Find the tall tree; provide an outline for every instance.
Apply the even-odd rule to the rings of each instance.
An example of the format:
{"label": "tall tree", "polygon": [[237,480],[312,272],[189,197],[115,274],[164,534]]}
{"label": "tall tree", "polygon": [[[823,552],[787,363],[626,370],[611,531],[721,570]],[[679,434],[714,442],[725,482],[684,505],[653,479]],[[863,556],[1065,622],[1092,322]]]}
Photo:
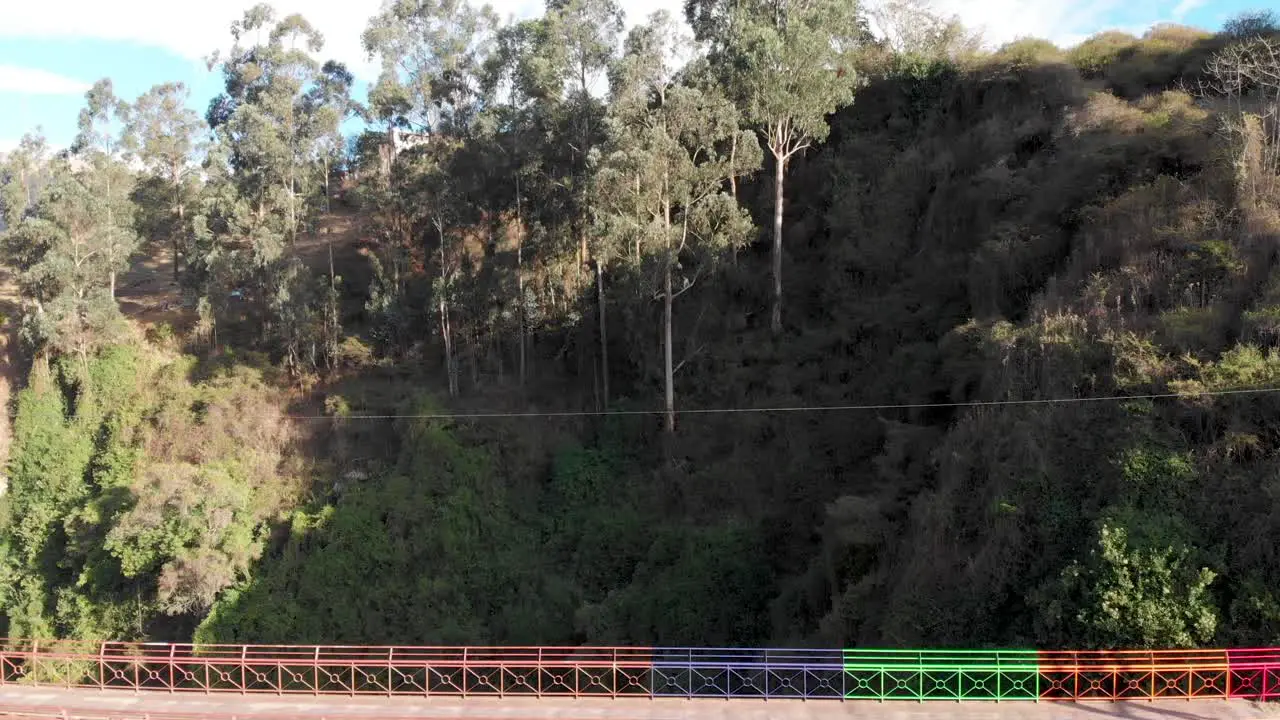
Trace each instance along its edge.
{"label": "tall tree", "polygon": [[463,134],[473,120],[482,96],[482,70],[493,43],[497,19],[489,5],[476,8],[464,0],[386,0],[380,13],[372,18],[362,37],[365,51],[381,60],[382,72],[370,95],[371,113],[394,124],[439,133]]}
{"label": "tall tree", "polygon": [[305,114],[316,127],[317,139],[315,150],[317,157],[316,165],[321,169],[323,189],[323,210],[330,211],[330,181],[334,166],[340,159],[345,149],[345,143],[341,130],[341,123],[353,115],[364,116],[367,112],[350,96],[355,78],[343,63],[328,61],[321,68],[320,73],[314,85],[305,97]]}
{"label": "tall tree", "polygon": [[526,217],[524,200],[530,190],[531,181],[536,182],[542,152],[539,146],[542,137],[537,128],[549,87],[553,84],[544,65],[537,60],[537,52],[545,43],[545,24],[540,20],[528,20],[501,28],[496,36],[495,49],[485,64],[484,88],[489,99],[488,124],[492,129],[492,143],[503,160],[504,172],[511,186],[516,237],[516,318],[518,325],[518,376],[521,387],[525,384],[528,372],[529,320],[530,299],[527,292],[526,263],[528,248],[529,224]]}
{"label": "tall tree", "polygon": [[[458,394],[458,357],[456,346],[454,305],[461,252],[460,228],[464,214],[465,179],[449,170],[463,141],[470,136],[482,104],[486,61],[493,48],[497,19],[488,5],[476,9],[464,0],[388,0],[379,14],[372,18],[362,38],[367,52],[380,58],[384,70],[370,95],[371,113],[392,125],[431,131],[435,137],[430,145],[406,158],[396,192],[415,198],[420,220],[430,228],[429,238],[435,241],[439,271],[434,290],[450,395]],[[476,353],[472,332],[472,355]]]}
{"label": "tall tree", "polygon": [[774,182],[771,330],[776,334],[782,329],[782,260],[785,174],[789,160],[812,144],[824,140],[830,131],[825,117],[852,100],[856,80],[848,54],[869,36],[855,0],[686,0],[686,16],[698,39],[709,44],[709,58],[722,69],[721,75],[735,78],[729,85],[774,160]]}
{"label": "tall tree", "polygon": [[123,321],[111,291],[121,240],[131,218],[126,204],[104,202],[100,171],[91,168],[74,173],[64,160],[53,169],[53,178],[29,213],[4,236],[7,260],[18,272],[24,296],[31,301],[31,309],[24,319],[24,335],[37,348],[76,355],[86,367],[89,355],[95,348],[115,337]]}
{"label": "tall tree", "polygon": [[166,83],[154,86],[138,98],[133,105],[125,130],[126,151],[142,163],[146,174],[139,185],[140,201],[138,207],[141,225],[151,232],[169,238],[173,255],[173,272],[175,280],[179,277],[186,233],[186,211],[193,198],[198,157],[203,147],[207,125],[199,115],[187,107],[188,89],[181,83]]}
{"label": "tall tree", "polygon": [[623,58],[614,75],[610,146],[598,183],[600,204],[607,209],[606,234],[621,244],[632,243],[656,263],[660,279],[657,294],[663,305],[662,335],[665,425],[668,434],[675,431],[674,376],[679,367],[674,360],[674,300],[689,290],[723,251],[746,241],[751,231],[750,217],[725,190],[729,177],[759,164],[759,153],[730,162],[729,149],[739,132],[739,114],[728,100],[677,82],[672,58],[679,55],[683,41],[669,15],[660,11],[630,33]]}
{"label": "tall tree", "polygon": [[108,78],[96,82],[85,95],[86,103],[79,116],[79,131],[71,150],[84,167],[76,173],[78,183],[92,195],[101,214],[94,230],[95,252],[104,258],[110,298],[115,298],[117,273],[126,269],[130,257],[138,247],[139,240],[134,223],[134,206],[131,198],[136,179],[124,162],[125,138],[124,128],[132,112],[127,104],[115,96],[112,83]]}
{"label": "tall tree", "polygon": [[[313,169],[319,143],[331,134],[339,119],[335,116],[319,117],[310,92],[320,77],[320,65],[310,55],[323,49],[323,37],[301,15],[291,15],[277,21],[271,7],[259,4],[232,26],[233,46],[226,58],[213,57],[213,62],[220,64],[226,91],[212,102],[206,119],[229,150],[233,180],[242,199],[249,203],[256,217],[254,249],[262,263],[274,260],[294,239],[307,218],[308,197],[319,189]],[[271,219],[279,210],[280,220]]]}
{"label": "tall tree", "polygon": [[317,328],[331,328],[331,322],[312,322],[313,318],[333,315],[312,305],[331,300],[332,293],[317,293],[295,255],[285,253],[300,233],[313,225],[323,204],[318,198],[324,187],[320,170],[346,108],[341,88],[344,71],[334,63],[325,69],[311,55],[323,49],[323,37],[300,14],[277,19],[269,6],[258,4],[232,25],[233,47],[225,58],[214,57],[211,63],[221,67],[226,91],[211,103],[206,117],[216,136],[206,166],[207,181],[193,229],[199,265],[193,273],[204,306],[224,310],[233,294],[244,299],[262,320],[262,334],[298,369],[322,355],[310,348],[334,348],[332,339],[313,336]]}
{"label": "tall tree", "polygon": [[[561,142],[569,151],[563,182],[569,193],[570,231],[577,241],[576,275],[594,263],[601,376],[604,404],[609,402],[610,369],[608,360],[607,307],[605,280],[608,252],[603,245],[592,249],[590,233],[594,211],[591,194],[593,158],[604,139],[604,105],[595,95],[617,54],[619,37],[624,25],[624,12],[615,0],[549,0],[544,21],[546,43],[539,54],[561,90],[563,103],[560,107],[563,126],[568,132]],[[585,284],[580,278],[576,283],[579,290]]]}
{"label": "tall tree", "polygon": [[947,16],[937,11],[930,0],[886,0],[877,5],[869,14],[886,46],[896,54],[936,59],[961,57],[977,52],[981,47],[981,34],[966,29],[957,16]]}
{"label": "tall tree", "polygon": [[25,134],[14,149],[5,155],[0,164],[0,223],[12,227],[19,224],[29,208],[33,206],[39,197],[41,189],[48,179],[49,153],[47,142],[40,131]]}

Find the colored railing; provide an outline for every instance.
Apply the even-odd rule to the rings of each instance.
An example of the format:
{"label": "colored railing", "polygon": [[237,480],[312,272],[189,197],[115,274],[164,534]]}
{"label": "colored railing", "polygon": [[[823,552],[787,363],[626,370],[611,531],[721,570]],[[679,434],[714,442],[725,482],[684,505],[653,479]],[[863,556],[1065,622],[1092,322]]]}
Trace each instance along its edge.
{"label": "colored railing", "polygon": [[803,699],[1048,701],[1073,700],[1229,699],[1280,700],[1280,649],[1132,651],[934,650],[872,650],[560,647],[382,647],[149,644],[110,642],[0,640],[0,682],[84,688],[236,693],[447,696],[642,697]]}

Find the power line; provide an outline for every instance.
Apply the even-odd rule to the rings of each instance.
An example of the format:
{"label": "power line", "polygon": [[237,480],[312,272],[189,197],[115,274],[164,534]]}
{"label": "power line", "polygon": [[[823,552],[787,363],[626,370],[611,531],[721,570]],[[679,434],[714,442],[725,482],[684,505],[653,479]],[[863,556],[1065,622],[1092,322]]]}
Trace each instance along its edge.
{"label": "power line", "polygon": [[[939,409],[1089,403],[1219,396],[1280,393],[1280,387],[1217,390],[1188,393],[1160,393],[1063,398],[925,403],[833,405],[827,406],[812,406],[808,405],[732,408],[676,409],[675,415],[698,415],[764,413],[840,412],[884,410]],[[370,420],[439,419],[574,418],[620,416],[662,416],[667,411],[659,409],[641,410],[557,411],[383,414],[337,416],[327,415],[285,415],[292,420]]]}

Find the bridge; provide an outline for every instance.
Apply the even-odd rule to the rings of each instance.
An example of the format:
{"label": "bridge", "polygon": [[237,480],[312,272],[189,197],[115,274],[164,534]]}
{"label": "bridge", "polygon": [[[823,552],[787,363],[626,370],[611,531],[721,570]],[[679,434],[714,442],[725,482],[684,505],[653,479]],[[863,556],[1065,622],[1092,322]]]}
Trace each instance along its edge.
{"label": "bridge", "polygon": [[142,718],[184,720],[188,718],[397,717],[742,717],[746,707],[768,707],[767,716],[832,717],[862,714],[898,717],[994,717],[993,708],[1030,717],[1142,716],[1134,711],[1168,717],[1253,717],[1263,712],[1261,703],[1280,699],[1280,649],[1117,651],[664,648],[654,647],[403,647],[207,645],[0,639],[0,714],[25,717]]}

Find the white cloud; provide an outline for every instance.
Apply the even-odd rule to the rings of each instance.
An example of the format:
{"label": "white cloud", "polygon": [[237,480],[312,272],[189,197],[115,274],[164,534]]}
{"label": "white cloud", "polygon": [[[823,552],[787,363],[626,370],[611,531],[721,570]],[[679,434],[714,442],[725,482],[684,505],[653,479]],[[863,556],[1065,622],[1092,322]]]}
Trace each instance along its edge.
{"label": "white cloud", "polygon": [[[96,0],[46,0],[42,2],[15,3],[5,9],[4,21],[0,25],[0,37],[51,38],[88,38],[131,42],[165,49],[193,61],[199,61],[213,51],[230,46],[230,24],[241,17],[254,0],[210,0],[206,2],[175,2],[171,0],[122,0],[115,2]],[[364,60],[359,37],[367,19],[379,6],[378,0],[281,0],[274,4],[280,15],[301,11],[326,37],[326,55],[336,57],[355,66]]]}
{"label": "white cloud", "polygon": [[[230,44],[229,27],[255,0],[207,0],[203,2],[176,2],[172,0],[46,0],[8,3],[0,27],[0,37],[91,38],[132,42],[161,47],[195,62]],[[934,0],[940,10],[959,15],[967,25],[983,29],[986,40],[995,45],[1029,34],[1063,43],[1080,38],[1110,25],[1115,12],[1125,13],[1124,25],[1175,18],[1201,0],[1058,0]],[[276,0],[273,4],[281,15],[300,11],[326,36],[325,56],[344,61],[360,78],[373,79],[377,68],[366,59],[359,39],[369,17],[378,11],[382,0]],[[656,9],[666,9],[681,18],[683,0],[624,0],[629,23],[639,22]],[[528,17],[541,11],[544,0],[490,0],[500,16]]]}
{"label": "white cloud", "polygon": [[1172,18],[1177,21],[1183,20],[1187,15],[1205,5],[1208,0],[1181,0],[1171,13]]}
{"label": "white cloud", "polygon": [[[6,6],[0,28],[0,37],[55,38],[91,38],[130,42],[159,47],[196,62],[231,44],[229,28],[256,0],[207,0],[203,2],[183,2],[172,0],[44,0],[40,2],[13,2],[11,7]],[[370,81],[377,75],[377,67],[366,58],[359,38],[370,17],[380,11],[382,0],[275,0],[271,2],[280,16],[296,12],[304,15],[325,37],[324,57],[341,60],[359,76]],[[653,11],[663,8],[682,18],[683,0],[623,0],[629,23],[641,22]],[[543,11],[545,0],[489,0],[500,17],[528,18]]]}
{"label": "white cloud", "polygon": [[[197,63],[215,50],[231,46],[229,27],[256,0],[208,0],[204,2],[176,2],[172,0],[45,0],[41,2],[15,2],[5,8],[0,28],[0,37],[49,38],[89,38],[131,42],[162,48]],[[380,10],[382,0],[276,0],[272,3],[279,16],[300,12],[326,37],[322,57],[344,61],[358,76],[371,81],[377,75],[377,66],[367,60],[359,39],[370,17]],[[490,0],[500,17],[526,18],[541,12],[544,0]],[[631,21],[639,21],[654,10],[664,6],[680,17],[682,0],[628,0],[624,3]]]}
{"label": "white cloud", "polygon": [[1021,37],[1036,37],[1048,39],[1063,47],[1071,46],[1102,30],[1117,29],[1137,30],[1138,35],[1157,22],[1180,20],[1206,0],[1105,0],[934,0],[935,7],[945,13],[958,15],[967,26],[981,30],[988,45],[997,46]]}
{"label": "white cloud", "polygon": [[83,93],[89,88],[90,84],[79,80],[36,68],[0,64],[0,91],[17,93],[27,95],[71,95]]}

